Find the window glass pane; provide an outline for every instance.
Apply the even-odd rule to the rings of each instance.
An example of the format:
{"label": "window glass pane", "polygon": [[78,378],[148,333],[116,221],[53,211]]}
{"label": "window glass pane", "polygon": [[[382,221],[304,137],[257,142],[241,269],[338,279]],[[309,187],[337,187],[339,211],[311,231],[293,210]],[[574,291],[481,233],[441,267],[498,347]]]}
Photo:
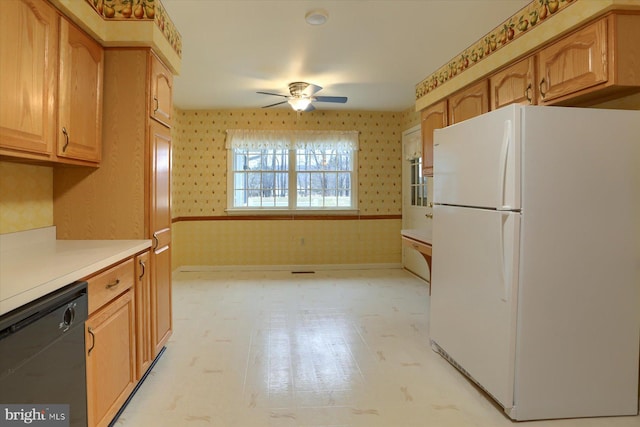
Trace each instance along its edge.
{"label": "window glass pane", "polygon": [[257,208],[264,207],[288,206],[288,150],[250,150],[236,149],[233,153],[233,173],[229,175],[233,177],[233,207],[253,207]]}
{"label": "window glass pane", "polygon": [[[329,149],[314,150],[308,149],[292,151],[292,159],[288,150],[262,150],[234,149],[232,155],[231,170],[228,175],[233,181],[230,185],[233,207],[246,208],[288,208],[292,203],[294,208],[349,208],[355,206],[353,190],[351,186],[355,152]],[[294,173],[293,179],[296,185],[296,190],[293,194],[288,191],[290,173]],[[296,162],[294,166],[289,164],[290,159]],[[290,203],[289,197],[294,198]]]}
{"label": "window glass pane", "polygon": [[421,158],[411,159],[410,170],[411,182],[410,184],[411,206],[427,206],[427,180],[422,174],[422,169]]}

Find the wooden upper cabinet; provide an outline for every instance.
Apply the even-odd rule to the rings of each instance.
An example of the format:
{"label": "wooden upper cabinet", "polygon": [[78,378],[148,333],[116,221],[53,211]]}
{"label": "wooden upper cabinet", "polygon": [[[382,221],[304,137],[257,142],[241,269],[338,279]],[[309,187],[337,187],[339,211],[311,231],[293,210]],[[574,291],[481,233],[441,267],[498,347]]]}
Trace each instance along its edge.
{"label": "wooden upper cabinet", "polygon": [[98,163],[101,159],[102,121],[102,105],[104,54],[103,49],[98,43],[65,19],[61,17],[60,24],[60,59],[59,82],[57,153],[59,157]]}
{"label": "wooden upper cabinet", "polygon": [[556,99],[608,81],[607,37],[607,19],[602,19],[539,51],[538,72],[540,100],[541,105],[551,103]]}
{"label": "wooden upper cabinet", "polygon": [[495,74],[489,78],[490,92],[490,106],[492,110],[514,103],[527,105],[536,104],[537,100],[537,93],[535,79],[535,57],[531,56],[516,63]]}
{"label": "wooden upper cabinet", "polygon": [[539,89],[539,104],[576,105],[586,105],[640,91],[640,75],[638,61],[640,54],[640,13],[631,11],[616,11],[570,34],[564,38],[540,50],[538,56],[537,76]]}
{"label": "wooden upper cabinet", "polygon": [[51,156],[56,132],[55,109],[58,48],[58,13],[44,0],[1,0],[0,5],[0,92],[2,99],[0,103],[0,153],[47,159]]}
{"label": "wooden upper cabinet", "polygon": [[448,100],[448,125],[454,124],[470,118],[478,116],[489,111],[489,98],[488,81],[484,79],[462,90],[451,96]]}
{"label": "wooden upper cabinet", "polygon": [[151,86],[149,103],[150,113],[151,117],[170,127],[173,119],[172,107],[173,75],[152,52],[150,56],[150,84]]}
{"label": "wooden upper cabinet", "polygon": [[422,158],[423,176],[433,176],[433,146],[434,130],[443,128],[447,126],[447,106],[446,101],[441,101],[421,111],[421,124],[422,146]]}

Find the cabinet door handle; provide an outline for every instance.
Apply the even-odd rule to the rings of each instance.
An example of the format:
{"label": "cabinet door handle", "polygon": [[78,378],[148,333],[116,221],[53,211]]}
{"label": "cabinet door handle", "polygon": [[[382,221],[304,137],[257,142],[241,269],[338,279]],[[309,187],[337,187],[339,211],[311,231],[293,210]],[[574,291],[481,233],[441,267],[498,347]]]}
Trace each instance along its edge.
{"label": "cabinet door handle", "polygon": [[139,263],[142,269],[141,273],[139,277],[139,281],[140,279],[141,281],[145,274],[145,263],[141,260],[139,260]]}
{"label": "cabinet door handle", "polygon": [[154,114],[155,113],[158,111],[159,107],[158,98],[156,97],[153,98],[155,102]]}
{"label": "cabinet door handle", "polygon": [[425,217],[429,218],[433,218],[433,213],[427,213],[426,212]]}
{"label": "cabinet door handle", "polygon": [[153,235],[154,242],[154,246],[153,248],[154,250],[158,248],[159,244],[159,240],[155,232]]}
{"label": "cabinet door handle", "polygon": [[539,88],[540,92],[541,98],[544,99],[546,95],[546,92],[543,91],[543,87],[546,81],[544,77],[540,82]]}
{"label": "cabinet door handle", "polygon": [[69,144],[69,135],[67,129],[66,131],[66,127],[62,127],[62,132],[65,137],[65,143],[63,147],[62,151],[65,152]]}
{"label": "cabinet door handle", "polygon": [[532,105],[532,98],[530,94],[532,87],[531,83],[529,83],[525,91],[525,96],[530,105],[531,103]]}
{"label": "cabinet door handle", "polygon": [[88,351],[87,355],[90,355],[95,346],[95,335],[91,327],[88,327],[88,333],[91,335],[92,339],[92,344]]}
{"label": "cabinet door handle", "polygon": [[109,289],[116,287],[120,282],[119,278],[118,280],[117,278],[115,281],[110,283],[106,285],[106,288]]}

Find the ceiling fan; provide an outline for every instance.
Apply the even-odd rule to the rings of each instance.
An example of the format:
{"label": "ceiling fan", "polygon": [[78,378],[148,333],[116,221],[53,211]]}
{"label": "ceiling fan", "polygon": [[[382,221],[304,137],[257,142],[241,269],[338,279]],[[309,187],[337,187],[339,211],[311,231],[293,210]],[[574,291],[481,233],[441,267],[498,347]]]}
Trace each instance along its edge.
{"label": "ceiling fan", "polygon": [[314,102],[347,103],[347,97],[329,96],[314,96],[314,94],[321,90],[323,87],[304,82],[291,82],[289,86],[290,95],[285,95],[266,92],[256,92],[259,94],[263,94],[283,97],[288,99],[262,107],[263,108],[267,108],[286,103],[289,103],[294,110],[298,112],[304,111],[306,112],[313,111],[315,108],[312,103]]}

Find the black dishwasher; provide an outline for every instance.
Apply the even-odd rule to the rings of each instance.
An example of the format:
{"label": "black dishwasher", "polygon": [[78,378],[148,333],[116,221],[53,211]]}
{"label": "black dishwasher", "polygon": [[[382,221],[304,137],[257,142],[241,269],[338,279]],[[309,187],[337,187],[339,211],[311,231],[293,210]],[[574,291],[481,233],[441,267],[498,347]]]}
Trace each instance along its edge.
{"label": "black dishwasher", "polygon": [[86,398],[85,345],[84,323],[88,315],[87,282],[76,282],[6,314],[0,317],[0,404],[41,405],[69,405],[68,425],[75,427],[87,427]]}

